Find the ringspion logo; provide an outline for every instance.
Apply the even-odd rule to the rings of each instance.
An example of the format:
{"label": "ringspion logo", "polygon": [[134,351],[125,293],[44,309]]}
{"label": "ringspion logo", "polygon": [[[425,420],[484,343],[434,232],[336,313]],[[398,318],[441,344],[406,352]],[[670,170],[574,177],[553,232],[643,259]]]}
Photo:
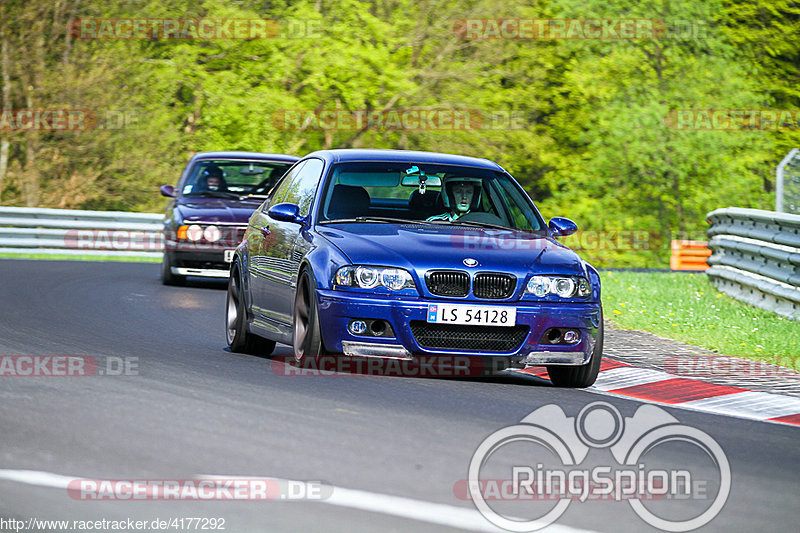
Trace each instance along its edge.
{"label": "ringspion logo", "polygon": [[[707,524],[716,517],[726,503],[731,487],[731,469],[725,453],[716,441],[705,432],[681,423],[664,409],[651,405],[641,405],[631,417],[625,417],[612,405],[606,402],[595,402],[586,406],[574,417],[568,417],[559,405],[546,405],[530,413],[517,424],[497,430],[482,441],[471,458],[467,479],[456,482],[453,489],[456,496],[470,498],[480,513],[495,526],[514,532],[539,530],[557,521],[570,506],[593,500],[625,501],[641,519],[655,528],[675,532],[689,531]],[[685,463],[675,464],[675,449],[693,452],[701,466],[686,467]],[[686,506],[687,499],[694,505]]]}

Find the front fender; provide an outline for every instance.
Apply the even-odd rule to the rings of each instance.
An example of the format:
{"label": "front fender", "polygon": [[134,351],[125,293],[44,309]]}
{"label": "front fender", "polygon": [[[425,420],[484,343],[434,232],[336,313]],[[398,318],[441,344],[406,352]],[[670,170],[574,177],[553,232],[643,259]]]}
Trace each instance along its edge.
{"label": "front fender", "polygon": [[351,264],[349,258],[336,246],[328,239],[318,234],[312,236],[312,247],[305,256],[301,265],[301,271],[304,267],[312,269],[316,283],[316,289],[325,290],[332,288],[332,283],[335,272],[341,267]]}
{"label": "front fender", "polygon": [[584,262],[588,278],[592,288],[592,294],[594,302],[601,303],[601,286],[600,277],[598,272],[593,266],[586,262]]}
{"label": "front fender", "polygon": [[[244,299],[244,303],[247,314],[247,319],[252,318],[251,307],[252,299],[250,289],[250,279],[248,266],[249,264],[249,255],[246,237],[237,247],[234,254],[233,262],[238,270],[241,287],[241,292]],[[233,273],[233,266],[231,270],[231,276]]]}

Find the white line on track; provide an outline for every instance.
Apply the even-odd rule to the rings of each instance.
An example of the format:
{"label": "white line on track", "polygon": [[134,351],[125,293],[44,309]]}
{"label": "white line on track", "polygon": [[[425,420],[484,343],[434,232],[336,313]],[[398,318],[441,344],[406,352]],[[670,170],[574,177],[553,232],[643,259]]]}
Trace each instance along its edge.
{"label": "white line on track", "polygon": [[[329,498],[322,500],[304,500],[314,502],[388,515],[460,529],[483,532],[506,532],[490,524],[476,509],[429,502],[403,497],[340,487],[330,486],[333,490]],[[49,488],[67,489],[69,483],[79,479],[89,479],[82,476],[66,476],[43,471],[27,470],[0,469],[0,480],[8,481]],[[198,475],[195,479],[269,479],[279,482],[289,482],[293,480],[272,477],[229,475]],[[588,530],[553,524],[545,530],[554,533],[594,533]]]}
{"label": "white line on track", "polygon": [[[477,510],[473,509],[423,501],[404,497],[333,486],[328,486],[333,489],[330,497],[322,500],[305,500],[326,504],[395,516],[450,527],[480,532],[507,533],[507,530],[496,527],[486,520]],[[591,531],[556,524],[546,527],[547,533],[595,533]],[[225,475],[203,475],[196,478],[203,479],[247,479],[251,476]],[[270,479],[277,482],[287,483],[292,481],[287,479],[258,477],[253,479]]]}
{"label": "white line on track", "polygon": [[78,476],[66,476],[43,471],[29,470],[16,470],[0,469],[0,480],[4,480],[9,481],[50,488],[54,488],[67,489],[69,483],[77,479],[82,479]]}

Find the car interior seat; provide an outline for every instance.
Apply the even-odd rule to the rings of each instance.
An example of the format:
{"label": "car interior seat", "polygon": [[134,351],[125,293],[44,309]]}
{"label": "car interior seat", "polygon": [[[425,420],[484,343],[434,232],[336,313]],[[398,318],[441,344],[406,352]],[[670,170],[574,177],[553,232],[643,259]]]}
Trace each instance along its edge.
{"label": "car interior seat", "polygon": [[421,194],[417,189],[409,196],[409,210],[411,219],[424,220],[431,216],[443,213],[444,209],[440,191],[432,190],[428,190],[425,194]]}
{"label": "car interior seat", "polygon": [[327,212],[327,219],[348,219],[369,215],[370,200],[369,195],[363,187],[337,184],[333,189]]}

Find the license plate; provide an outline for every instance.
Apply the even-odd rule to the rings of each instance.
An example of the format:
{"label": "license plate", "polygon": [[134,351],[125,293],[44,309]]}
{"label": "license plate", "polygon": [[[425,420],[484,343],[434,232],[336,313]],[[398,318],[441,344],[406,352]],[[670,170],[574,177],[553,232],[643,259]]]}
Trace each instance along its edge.
{"label": "license plate", "polygon": [[457,304],[428,304],[427,323],[441,323],[465,325],[503,326],[510,327],[516,325],[516,309],[512,307],[502,307],[480,306]]}
{"label": "license plate", "polygon": [[229,263],[233,261],[235,250],[224,250],[224,261]]}

